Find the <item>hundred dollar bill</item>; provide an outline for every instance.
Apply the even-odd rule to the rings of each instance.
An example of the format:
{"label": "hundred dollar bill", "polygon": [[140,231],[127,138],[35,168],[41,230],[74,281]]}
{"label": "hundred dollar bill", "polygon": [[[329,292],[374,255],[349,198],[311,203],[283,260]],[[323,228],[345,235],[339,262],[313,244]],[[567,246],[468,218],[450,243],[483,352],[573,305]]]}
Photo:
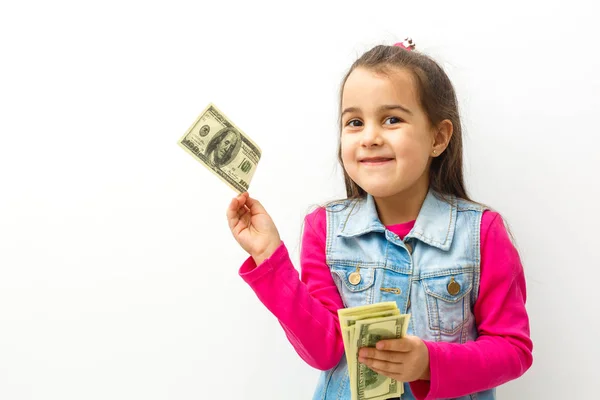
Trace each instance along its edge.
{"label": "hundred dollar bill", "polygon": [[[374,347],[378,340],[389,338],[399,338],[406,335],[410,314],[401,314],[395,302],[383,302],[354,307],[339,309],[338,314],[344,346],[350,384],[351,400],[378,400],[401,396],[404,392],[403,382],[397,382],[374,372],[363,364],[359,364],[358,357],[358,352],[361,347]],[[375,340],[366,340],[371,345],[365,346],[360,335],[362,330],[361,326],[381,322],[391,323],[386,321],[397,321],[401,325],[400,336],[390,334],[382,336]],[[384,382],[375,389],[370,385],[361,392],[359,371],[362,371],[363,381],[374,382]],[[396,328],[389,325],[390,331],[396,332]],[[388,383],[387,389],[384,383]]]}
{"label": "hundred dollar bill", "polygon": [[375,312],[369,315],[365,315],[349,318],[347,323],[351,330],[350,336],[350,357],[348,361],[349,370],[351,371],[349,375],[351,385],[357,386],[356,378],[357,379],[356,373],[358,361],[358,348],[356,348],[356,343],[355,336],[356,332],[355,325],[357,321],[366,320],[372,321],[380,319],[384,317],[399,316],[400,314],[399,309],[385,311]]}
{"label": "hundred dollar bill", "polygon": [[247,191],[261,156],[261,148],[219,110],[214,104],[210,103],[202,112],[185,134],[181,137],[178,143],[181,147],[204,165],[239,194]]}
{"label": "hundred dollar bill", "polygon": [[369,319],[381,317],[385,317],[395,315],[399,315],[399,311],[395,302],[383,302],[367,305],[341,309],[338,310],[339,321],[341,328],[344,347],[349,373],[349,378],[351,387],[356,387],[355,377],[356,365],[358,361],[357,353],[358,351],[355,346],[354,333],[354,326],[358,320]]}
{"label": "hundred dollar bill", "polygon": [[[388,317],[356,321],[354,337],[357,349],[364,347],[374,347],[378,341],[386,339],[392,339],[404,337],[407,331],[409,315],[406,314]],[[356,372],[355,388],[356,396],[358,400],[383,400],[400,396],[403,392],[403,383],[391,378],[378,374],[362,363],[355,363]]]}

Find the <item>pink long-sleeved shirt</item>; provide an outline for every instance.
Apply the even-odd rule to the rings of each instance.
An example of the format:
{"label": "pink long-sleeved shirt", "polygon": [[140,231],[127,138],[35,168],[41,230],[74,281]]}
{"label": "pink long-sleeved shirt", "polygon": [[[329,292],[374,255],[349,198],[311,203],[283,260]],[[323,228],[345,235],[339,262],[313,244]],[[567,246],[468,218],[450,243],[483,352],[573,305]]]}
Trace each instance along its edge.
{"label": "pink long-sleeved shirt", "polygon": [[[424,400],[458,397],[495,387],[521,376],[531,366],[533,359],[528,316],[525,308],[526,288],[524,274],[518,253],[509,238],[501,217],[496,212],[486,211],[483,215],[481,225],[481,269],[480,290],[474,309],[479,336],[475,341],[462,344],[425,341],[430,356],[430,379],[411,382],[411,389],[417,400]],[[344,352],[337,311],[344,306],[325,260],[326,218],[325,208],[320,208],[305,217],[301,254],[301,274],[294,267],[284,243],[266,260],[257,266],[250,256],[240,268],[239,273],[254,291],[262,303],[276,316],[297,353],[312,367],[322,370],[333,368],[340,360]],[[413,221],[408,223],[386,227],[403,238],[414,225]]]}

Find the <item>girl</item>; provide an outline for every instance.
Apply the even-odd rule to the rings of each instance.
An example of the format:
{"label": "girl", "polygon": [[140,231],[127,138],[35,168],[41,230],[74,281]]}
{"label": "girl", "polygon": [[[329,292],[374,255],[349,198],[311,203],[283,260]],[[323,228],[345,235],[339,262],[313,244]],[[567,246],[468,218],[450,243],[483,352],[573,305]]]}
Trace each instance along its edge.
{"label": "girl", "polygon": [[238,271],[264,305],[277,317],[295,350],[309,365],[322,371],[314,399],[351,399],[349,381],[337,309],[394,300],[401,313],[411,313],[408,335],[401,339],[379,341],[375,348],[359,349],[359,361],[378,373],[405,383],[403,399],[495,399],[495,387],[522,376],[532,364],[532,344],[526,307],[526,285],[520,258],[507,233],[501,216],[468,198],[463,179],[461,126],[455,93],[449,78],[435,61],[413,50],[412,42],[390,46],[377,46],[363,54],[351,67],[341,86],[339,159],[344,169],[347,198],[321,207],[306,216],[302,242],[300,276],[295,269],[273,221],[258,200],[245,193],[232,200],[227,211],[228,224],[238,244],[251,255]]}

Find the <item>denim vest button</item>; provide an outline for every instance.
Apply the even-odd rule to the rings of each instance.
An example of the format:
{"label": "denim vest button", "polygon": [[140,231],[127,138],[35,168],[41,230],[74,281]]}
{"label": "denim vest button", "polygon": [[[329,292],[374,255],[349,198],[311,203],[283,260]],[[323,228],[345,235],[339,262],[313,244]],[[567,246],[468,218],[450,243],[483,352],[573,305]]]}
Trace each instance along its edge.
{"label": "denim vest button", "polygon": [[455,295],[459,293],[461,288],[460,284],[454,280],[454,277],[452,277],[450,282],[447,287],[448,293],[451,295]]}
{"label": "denim vest button", "polygon": [[360,283],[361,281],[361,276],[359,272],[354,272],[350,274],[348,279],[349,281],[352,285],[356,285]]}

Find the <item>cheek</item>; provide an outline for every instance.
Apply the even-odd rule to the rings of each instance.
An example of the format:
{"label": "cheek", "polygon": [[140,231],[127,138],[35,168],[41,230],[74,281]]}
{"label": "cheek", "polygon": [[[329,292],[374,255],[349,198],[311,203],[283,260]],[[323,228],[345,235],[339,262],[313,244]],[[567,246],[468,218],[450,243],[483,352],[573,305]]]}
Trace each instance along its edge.
{"label": "cheek", "polygon": [[345,165],[349,164],[355,157],[355,147],[351,138],[346,135],[342,135],[340,139],[341,147],[341,152],[342,160]]}
{"label": "cheek", "polygon": [[417,136],[411,135],[399,137],[394,145],[396,152],[397,156],[402,160],[412,161],[413,162],[428,158],[428,144],[425,138]]}
{"label": "cheek", "polygon": [[356,144],[352,137],[346,137],[342,136],[341,141],[341,155],[343,168],[350,178],[356,181],[358,177],[357,176],[357,170],[358,166],[356,162]]}

